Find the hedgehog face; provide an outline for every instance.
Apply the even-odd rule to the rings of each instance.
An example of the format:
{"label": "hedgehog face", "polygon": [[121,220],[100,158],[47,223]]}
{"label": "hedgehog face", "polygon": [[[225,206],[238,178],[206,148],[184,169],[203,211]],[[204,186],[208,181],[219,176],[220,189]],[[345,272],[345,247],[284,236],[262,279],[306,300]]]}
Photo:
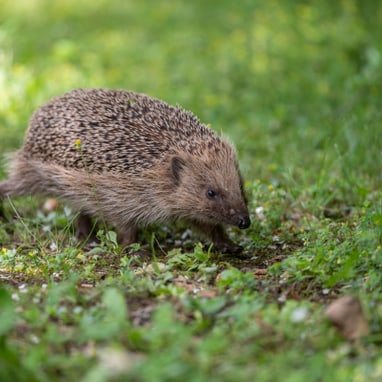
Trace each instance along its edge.
{"label": "hedgehog face", "polygon": [[250,220],[248,211],[245,200],[245,196],[240,193],[234,191],[238,190],[231,190],[220,186],[215,183],[213,185],[201,187],[206,190],[205,195],[207,199],[206,208],[205,206],[204,212],[209,214],[213,221],[221,221],[224,223],[236,226],[242,229],[248,228],[250,224]]}
{"label": "hedgehog face", "polygon": [[224,156],[225,161],[209,160],[204,160],[199,157],[191,157],[183,158],[179,156],[174,156],[171,161],[171,175],[175,184],[175,193],[179,195],[173,203],[177,214],[182,214],[186,217],[212,224],[224,224],[233,225],[243,229],[249,227],[250,221],[246,199],[243,189],[243,185],[235,157],[228,157]]}

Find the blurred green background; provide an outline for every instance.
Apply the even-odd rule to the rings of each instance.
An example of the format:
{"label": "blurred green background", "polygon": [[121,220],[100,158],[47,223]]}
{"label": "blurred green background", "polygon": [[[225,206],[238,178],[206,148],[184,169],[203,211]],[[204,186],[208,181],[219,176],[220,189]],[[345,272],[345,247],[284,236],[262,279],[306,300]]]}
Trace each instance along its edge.
{"label": "blurred green background", "polygon": [[381,157],[381,79],[382,9],[381,2],[356,0],[332,1],[214,1],[148,0],[142,1],[122,0],[62,1],[40,0],[1,0],[0,11],[0,149],[4,153],[21,145],[27,122],[34,109],[51,97],[76,87],[106,87],[127,89],[145,93],[191,110],[218,131],[224,132],[237,144],[244,172],[249,179],[263,179],[276,183],[288,178],[303,184],[312,182],[323,166],[332,170],[334,181],[349,166],[357,169],[357,176],[380,181]]}

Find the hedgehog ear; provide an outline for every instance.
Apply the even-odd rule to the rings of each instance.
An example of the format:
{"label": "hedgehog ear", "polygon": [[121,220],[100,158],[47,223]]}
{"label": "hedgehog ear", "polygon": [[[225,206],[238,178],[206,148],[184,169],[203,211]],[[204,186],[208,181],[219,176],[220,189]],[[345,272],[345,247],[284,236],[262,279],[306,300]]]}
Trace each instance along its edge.
{"label": "hedgehog ear", "polygon": [[173,156],[171,160],[171,174],[173,177],[175,181],[176,185],[178,185],[179,184],[181,179],[181,175],[186,164],[185,163],[183,159],[177,156]]}

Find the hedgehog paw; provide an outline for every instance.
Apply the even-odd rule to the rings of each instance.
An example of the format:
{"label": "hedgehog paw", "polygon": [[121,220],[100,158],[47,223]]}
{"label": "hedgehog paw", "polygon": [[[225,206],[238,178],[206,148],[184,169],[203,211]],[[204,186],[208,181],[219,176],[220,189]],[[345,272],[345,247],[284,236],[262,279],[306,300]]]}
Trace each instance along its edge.
{"label": "hedgehog paw", "polygon": [[75,232],[76,238],[81,241],[84,240],[94,240],[95,238],[95,227],[90,216],[82,212],[80,212],[74,222]]}
{"label": "hedgehog paw", "polygon": [[226,241],[222,242],[215,242],[214,245],[213,249],[218,252],[225,254],[238,254],[242,252],[243,251],[243,247],[234,243],[231,241]]}

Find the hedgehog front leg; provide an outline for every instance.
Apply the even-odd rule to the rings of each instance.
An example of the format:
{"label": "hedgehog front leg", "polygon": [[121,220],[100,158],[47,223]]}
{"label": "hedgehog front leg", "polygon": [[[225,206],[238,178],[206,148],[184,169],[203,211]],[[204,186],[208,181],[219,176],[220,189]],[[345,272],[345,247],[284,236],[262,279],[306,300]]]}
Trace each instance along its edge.
{"label": "hedgehog front leg", "polygon": [[5,218],[4,207],[3,201],[0,197],[0,218],[3,219]]}
{"label": "hedgehog front leg", "polygon": [[96,228],[94,222],[93,224],[91,216],[83,212],[80,212],[74,221],[75,232],[76,238],[80,240],[91,239],[95,239]]}
{"label": "hedgehog front leg", "polygon": [[117,229],[117,238],[120,245],[124,248],[136,242],[137,240],[137,228],[135,225],[131,225],[126,227]]}
{"label": "hedgehog front leg", "polygon": [[193,224],[198,230],[209,238],[212,242],[214,246],[214,250],[219,252],[224,253],[236,254],[241,252],[243,248],[239,245],[236,244],[230,240],[224,229],[222,225],[213,225],[198,223]]}

